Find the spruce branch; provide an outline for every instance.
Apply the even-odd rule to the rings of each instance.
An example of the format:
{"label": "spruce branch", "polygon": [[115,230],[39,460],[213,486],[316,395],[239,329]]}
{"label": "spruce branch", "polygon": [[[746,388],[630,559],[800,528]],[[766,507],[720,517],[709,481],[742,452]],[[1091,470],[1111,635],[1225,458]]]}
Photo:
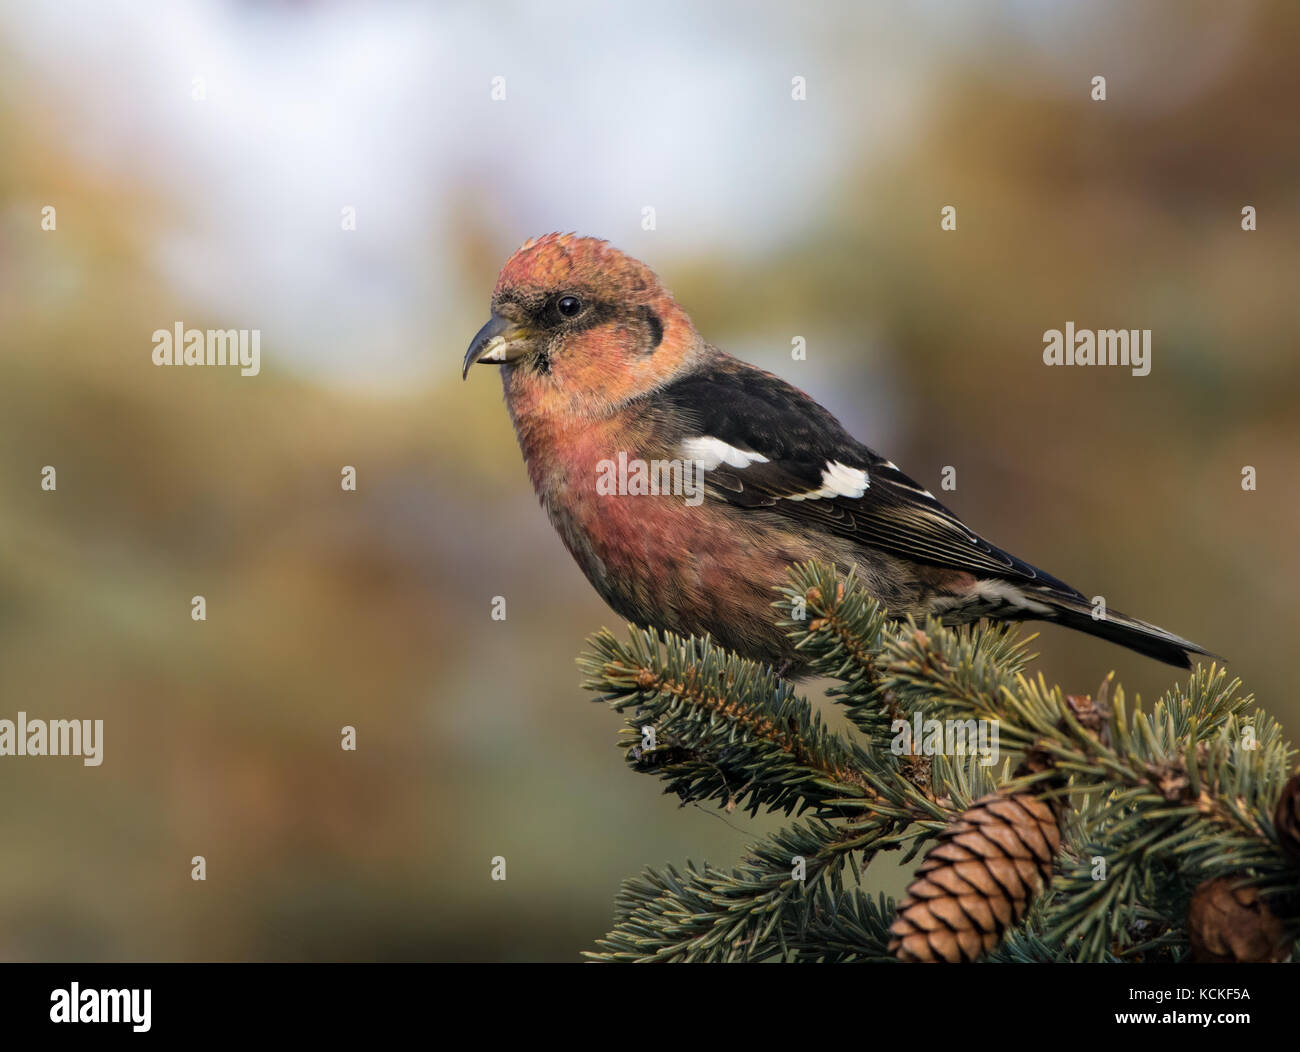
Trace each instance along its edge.
{"label": "spruce branch", "polygon": [[846,889],[838,893],[821,884],[812,894],[810,905],[800,916],[783,919],[783,942],[787,952],[786,960],[815,963],[893,963],[897,960],[888,950],[889,928],[895,909],[893,901],[881,894],[874,899],[858,888]]}
{"label": "spruce branch", "polygon": [[626,644],[604,629],[589,640],[590,649],[579,662],[587,677],[583,685],[618,712],[628,712],[628,732],[621,743],[634,769],[660,774],[683,802],[720,799],[729,807],[746,805],[750,811],[825,808],[840,797],[867,798],[876,793],[862,771],[861,748],[825,726],[809,705],[770,669],[721,650],[707,640],[669,636],[662,640],[651,631],[635,630]]}
{"label": "spruce branch", "polygon": [[[1222,668],[1201,666],[1146,710],[1109,675],[1094,693],[1070,694],[1027,671],[1029,640],[1002,624],[949,628],[935,620],[894,622],[857,580],[823,565],[794,566],[775,606],[812,671],[836,681],[827,692],[862,737],[834,731],[774,670],[728,653],[708,641],[634,630],[627,643],[602,630],[581,659],[586,687],[628,719],[621,744],[634,770],[656,774],[684,801],[719,800],[724,807],[813,815],[760,841],[733,871],[707,866],[646,871],[619,892],[614,928],[588,956],[595,960],[880,960],[890,956],[890,927],[903,957],[1024,961],[1182,960],[1192,951],[1278,960],[1300,933],[1300,777],[1288,780],[1296,754],[1279,727]],[[898,749],[895,734],[910,723],[972,726],[987,720],[1009,757],[996,771],[979,755]],[[900,910],[855,886],[873,857],[892,850],[909,860],[927,847],[927,860]]]}
{"label": "spruce branch", "polygon": [[812,671],[840,682],[826,693],[844,706],[848,718],[871,740],[888,732],[889,722],[904,715],[896,701],[883,690],[876,661],[887,622],[885,609],[858,587],[853,573],[841,580],[834,569],[814,562],[792,566],[789,583],[777,589],[784,597],[773,604],[783,615],[778,623],[786,630],[797,649],[807,656]]}
{"label": "spruce branch", "polygon": [[728,872],[709,865],[647,870],[639,877],[625,882],[616,900],[615,926],[586,957],[606,962],[722,962],[759,961],[792,955],[800,944],[787,942],[788,925],[794,922],[796,931],[807,927],[828,900],[817,896],[821,888],[837,902],[844,893],[842,873],[853,851],[869,847],[875,828],[847,830],[816,819],[781,830],[753,847],[740,866]]}

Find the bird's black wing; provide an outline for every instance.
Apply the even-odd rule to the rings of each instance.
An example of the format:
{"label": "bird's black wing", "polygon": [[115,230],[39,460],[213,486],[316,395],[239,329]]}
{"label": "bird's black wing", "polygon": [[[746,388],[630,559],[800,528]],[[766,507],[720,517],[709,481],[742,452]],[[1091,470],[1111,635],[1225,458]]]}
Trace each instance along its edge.
{"label": "bird's black wing", "polygon": [[682,377],[654,394],[662,425],[679,434],[678,448],[705,461],[706,494],[739,507],[772,509],[802,523],[914,561],[1045,587],[1078,596],[1077,591],[979,537],[928,491],[893,464],[853,438],[823,406],[779,378],[724,357],[711,368]]}

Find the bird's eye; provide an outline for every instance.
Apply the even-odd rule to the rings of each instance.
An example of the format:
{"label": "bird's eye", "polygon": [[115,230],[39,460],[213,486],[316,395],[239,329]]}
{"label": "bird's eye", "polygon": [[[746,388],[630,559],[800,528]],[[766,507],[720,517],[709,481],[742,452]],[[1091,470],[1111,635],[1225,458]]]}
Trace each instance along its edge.
{"label": "bird's eye", "polygon": [[567,295],[560,298],[556,303],[557,309],[562,316],[569,317],[576,316],[582,308],[581,301],[576,297],[571,295]]}

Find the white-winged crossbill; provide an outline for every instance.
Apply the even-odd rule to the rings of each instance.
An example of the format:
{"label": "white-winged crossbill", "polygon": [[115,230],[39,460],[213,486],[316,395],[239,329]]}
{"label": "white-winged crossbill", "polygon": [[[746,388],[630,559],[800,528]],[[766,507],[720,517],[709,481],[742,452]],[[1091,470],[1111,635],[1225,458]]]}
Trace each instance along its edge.
{"label": "white-winged crossbill", "polygon": [[[620,615],[638,624],[683,634],[708,635],[724,647],[798,675],[805,668],[773,611],[774,592],[792,563],[816,559],[844,570],[855,568],[866,589],[895,617],[937,615],[947,622],[1045,620],[1080,630],[1183,668],[1204,649],[1153,625],[1110,611],[1098,620],[1082,593],[985,541],[898,467],[849,435],[827,409],[776,376],[743,363],[709,344],[649,268],[600,240],[553,234],[526,243],[504,265],[491,298],[491,319],[475,336],[464,359],[463,376],[474,363],[499,363],[506,400],[533,486],[564,543],[597,591]],[[609,465],[630,463],[702,469],[702,499],[692,500],[689,484],[632,496],[608,491]]]}

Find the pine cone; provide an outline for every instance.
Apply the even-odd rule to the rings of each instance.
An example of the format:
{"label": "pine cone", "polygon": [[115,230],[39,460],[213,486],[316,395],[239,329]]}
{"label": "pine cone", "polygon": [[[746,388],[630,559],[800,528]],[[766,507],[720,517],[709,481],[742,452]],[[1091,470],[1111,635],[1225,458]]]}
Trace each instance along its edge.
{"label": "pine cone", "polygon": [[1022,919],[1032,899],[1049,879],[1060,839],[1059,819],[1053,808],[1029,793],[1009,795],[993,794],[976,801],[940,835],[939,841],[925,856],[891,927],[890,951],[905,962],[974,961],[997,944],[1005,930]]}
{"label": "pine cone", "polygon": [[1296,773],[1284,786],[1274,814],[1273,822],[1281,848],[1293,861],[1300,863],[1300,773]]}
{"label": "pine cone", "polygon": [[1234,887],[1232,877],[1203,882],[1194,893],[1188,910],[1187,925],[1193,960],[1203,963],[1265,963],[1283,961],[1290,954],[1290,942],[1285,938],[1282,924],[1259,897],[1256,888]]}

